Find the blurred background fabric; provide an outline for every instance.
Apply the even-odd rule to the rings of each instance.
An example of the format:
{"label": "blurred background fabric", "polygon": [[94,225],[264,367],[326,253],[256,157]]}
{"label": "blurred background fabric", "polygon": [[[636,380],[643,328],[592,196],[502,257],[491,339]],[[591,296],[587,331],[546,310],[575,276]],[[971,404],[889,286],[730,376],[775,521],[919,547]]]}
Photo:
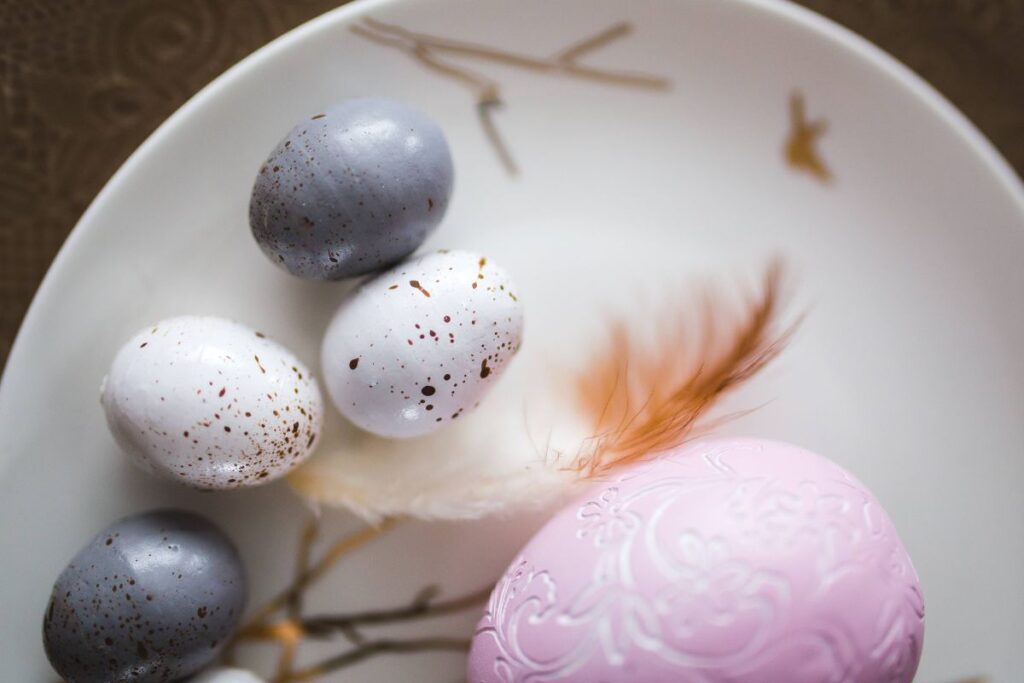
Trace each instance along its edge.
{"label": "blurred background fabric", "polygon": [[[0,129],[0,364],[5,360],[21,320],[43,275],[81,213],[117,168],[150,133],[193,94],[245,55],[297,25],[341,4],[343,0],[0,0],[0,72],[3,100]],[[800,0],[801,4],[827,16],[871,40],[922,75],[958,106],[995,144],[1020,174],[1024,174],[1024,0]]]}

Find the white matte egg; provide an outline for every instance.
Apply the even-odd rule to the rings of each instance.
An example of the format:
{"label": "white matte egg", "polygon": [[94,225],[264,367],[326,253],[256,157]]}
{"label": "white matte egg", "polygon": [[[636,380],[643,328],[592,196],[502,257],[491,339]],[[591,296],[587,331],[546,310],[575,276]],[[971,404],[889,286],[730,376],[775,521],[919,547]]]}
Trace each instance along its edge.
{"label": "white matte egg", "polygon": [[354,424],[379,436],[403,438],[429,434],[476,407],[520,346],[523,320],[521,304],[508,274],[484,256],[460,251],[434,252],[402,264],[363,284],[338,310],[328,328],[322,347],[322,363],[327,390],[339,411]]}
{"label": "white matte egg", "polygon": [[282,476],[302,462],[313,450],[322,424],[322,401],[320,391],[309,370],[288,349],[241,324],[214,317],[185,316],[162,321],[136,334],[117,354],[104,382],[101,399],[110,429],[121,447],[145,470],[201,489],[228,489],[261,485]]}

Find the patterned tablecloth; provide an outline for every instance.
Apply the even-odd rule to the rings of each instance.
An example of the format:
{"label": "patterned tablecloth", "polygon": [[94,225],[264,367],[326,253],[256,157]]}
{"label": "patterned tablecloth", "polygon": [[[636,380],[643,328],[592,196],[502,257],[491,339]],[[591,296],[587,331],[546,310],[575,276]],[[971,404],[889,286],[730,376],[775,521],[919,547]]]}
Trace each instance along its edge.
{"label": "patterned tablecloth", "polygon": [[[27,306],[49,264],[83,210],[115,170],[146,136],[193,93],[252,50],[300,23],[342,3],[338,0],[0,0],[0,74],[3,102],[0,129],[0,363],[6,356]],[[994,142],[1020,173],[1024,174],[1024,0],[800,0],[805,5],[832,18],[872,40],[917,71],[960,107]]]}

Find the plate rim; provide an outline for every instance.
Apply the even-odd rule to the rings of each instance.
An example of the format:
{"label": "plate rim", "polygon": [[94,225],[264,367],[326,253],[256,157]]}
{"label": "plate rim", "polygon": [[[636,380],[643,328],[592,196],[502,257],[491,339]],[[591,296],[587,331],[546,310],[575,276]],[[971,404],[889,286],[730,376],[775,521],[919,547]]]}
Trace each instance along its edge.
{"label": "plate rim", "polygon": [[[377,9],[406,3],[416,0],[354,0],[313,18],[270,41],[231,66],[199,90],[155,128],[116,170],[93,199],[68,234],[46,271],[19,326],[0,376],[0,423],[6,411],[10,369],[18,364],[26,342],[48,300],[53,296],[55,274],[64,269],[68,256],[94,229],[93,216],[101,210],[137,165],[196,110],[215,98],[241,74],[254,68],[309,36],[346,20]],[[725,0],[738,6],[773,16],[817,35],[841,49],[846,49],[888,78],[901,85],[936,115],[978,158],[1013,202],[1024,221],[1024,182],[995,146],[968,117],[936,88],[906,65],[871,41],[827,17],[788,0]],[[0,452],[0,463],[9,459]]]}

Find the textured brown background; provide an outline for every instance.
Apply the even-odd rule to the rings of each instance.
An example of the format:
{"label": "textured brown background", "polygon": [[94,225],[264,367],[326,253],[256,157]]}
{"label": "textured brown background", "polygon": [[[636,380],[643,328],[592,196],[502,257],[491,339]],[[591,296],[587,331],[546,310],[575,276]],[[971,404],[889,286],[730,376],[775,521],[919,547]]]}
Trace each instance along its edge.
{"label": "textured brown background", "polygon": [[[0,0],[0,78],[3,101],[0,124],[0,363],[5,359],[30,299],[54,255],[88,203],[133,149],[188,97],[246,54],[296,25],[342,3],[344,0]],[[920,73],[962,109],[991,138],[1020,173],[1024,174],[1024,0],[800,0],[803,4],[834,19],[869,38]]]}

